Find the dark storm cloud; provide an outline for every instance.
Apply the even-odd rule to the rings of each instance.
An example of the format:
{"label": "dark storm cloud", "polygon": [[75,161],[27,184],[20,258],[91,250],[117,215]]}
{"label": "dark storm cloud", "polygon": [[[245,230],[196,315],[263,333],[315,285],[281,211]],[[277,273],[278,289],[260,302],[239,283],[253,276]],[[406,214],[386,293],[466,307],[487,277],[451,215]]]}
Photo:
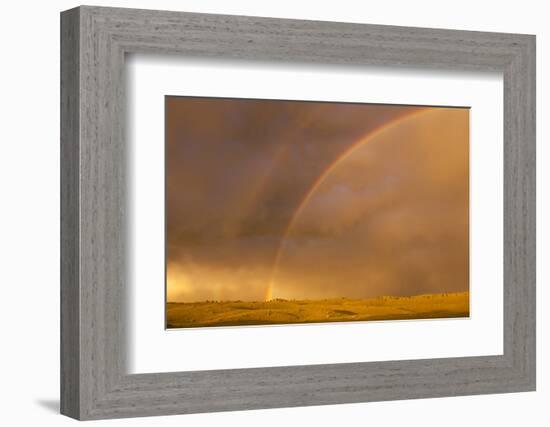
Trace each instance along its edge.
{"label": "dark storm cloud", "polygon": [[[166,97],[167,239],[168,291],[170,300],[233,299],[262,299],[272,277],[272,270],[283,235],[300,203],[319,177],[332,162],[360,138],[383,125],[421,110],[413,107],[398,107],[362,104],[349,104],[198,98]],[[362,204],[349,205],[349,212],[335,220],[318,224],[313,220],[300,229],[294,228],[294,238],[309,232],[309,244],[323,238],[330,240],[339,227],[353,233],[354,227],[366,227],[364,218],[379,215],[387,220],[399,211],[386,208],[402,196],[384,191],[393,181],[402,182],[402,178],[392,176],[380,168],[375,171],[363,170],[363,177],[386,173],[376,186],[359,191],[356,187],[347,191],[363,198]],[[322,269],[305,271],[296,263],[285,263],[281,264],[280,278],[288,276],[287,287],[281,283],[280,287],[288,293],[290,284],[296,288],[295,296],[326,286],[326,280],[317,280]],[[341,277],[355,284],[365,273],[365,263],[349,257],[349,269]],[[317,244],[317,253],[309,256],[330,268],[324,257],[329,255],[331,245]],[[345,188],[323,201],[330,206],[347,203]],[[403,152],[400,156],[390,150],[384,154],[385,161],[407,161],[406,147],[399,147]],[[369,275],[380,275],[393,267],[380,259],[376,268],[371,266]],[[420,169],[432,168],[436,175],[439,159],[428,160],[432,166],[423,165]],[[358,179],[351,165],[347,173],[355,179],[348,180],[348,186]],[[335,244],[333,239],[332,249],[346,250],[346,245]],[[321,290],[312,293],[310,297],[326,294]],[[312,203],[322,203],[320,196],[312,199]],[[418,272],[418,283],[427,274]],[[318,209],[328,215],[333,209]],[[380,253],[394,249],[380,247]],[[415,257],[416,245],[409,256]],[[355,263],[360,267],[353,272]]]}

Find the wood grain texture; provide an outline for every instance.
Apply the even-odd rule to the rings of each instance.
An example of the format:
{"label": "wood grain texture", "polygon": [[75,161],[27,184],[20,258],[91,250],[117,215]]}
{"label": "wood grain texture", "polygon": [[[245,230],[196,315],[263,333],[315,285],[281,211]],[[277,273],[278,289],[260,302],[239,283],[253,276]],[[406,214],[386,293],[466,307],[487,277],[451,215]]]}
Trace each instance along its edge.
{"label": "wood grain texture", "polygon": [[[297,406],[535,390],[535,37],[527,35],[477,32],[155,11],[90,7],[85,6],[62,13],[62,92],[61,97],[62,139],[62,305],[62,413],[78,419],[94,419]],[[124,55],[128,53],[176,54],[194,57],[292,62],[296,65],[312,63],[351,67],[376,65],[463,70],[501,71],[504,76],[504,279],[504,354],[496,356],[206,371],[128,375],[125,367],[126,347],[125,302],[129,272],[126,255],[129,238],[126,221],[127,191],[127,147],[124,135],[125,107]]]}
{"label": "wood grain texture", "polygon": [[79,374],[80,370],[79,343],[80,293],[79,282],[79,198],[79,98],[80,94],[79,69],[79,10],[71,10],[64,14],[61,21],[61,96],[60,163],[62,167],[60,180],[61,190],[61,204],[60,208],[61,218],[61,267],[61,336],[60,342],[61,368],[60,372],[61,400],[61,412],[73,417],[78,417],[80,413],[80,389]]}

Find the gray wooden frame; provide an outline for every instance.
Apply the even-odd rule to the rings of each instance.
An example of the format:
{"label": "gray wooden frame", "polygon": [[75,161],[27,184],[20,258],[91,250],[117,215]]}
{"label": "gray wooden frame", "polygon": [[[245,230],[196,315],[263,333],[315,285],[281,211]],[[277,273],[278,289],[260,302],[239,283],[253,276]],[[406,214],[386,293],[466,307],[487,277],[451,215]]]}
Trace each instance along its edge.
{"label": "gray wooden frame", "polygon": [[[524,35],[263,18],[82,6],[61,13],[61,413],[79,419],[94,419],[299,406],[475,394],[528,391],[535,389],[535,36]],[[169,53],[198,57],[235,58],[335,64],[410,66],[457,70],[489,70],[504,73],[504,355],[473,357],[224,370],[128,375],[125,369],[125,284],[127,275],[126,252],[125,195],[126,191],[124,122],[125,114],[124,57],[131,52]]]}

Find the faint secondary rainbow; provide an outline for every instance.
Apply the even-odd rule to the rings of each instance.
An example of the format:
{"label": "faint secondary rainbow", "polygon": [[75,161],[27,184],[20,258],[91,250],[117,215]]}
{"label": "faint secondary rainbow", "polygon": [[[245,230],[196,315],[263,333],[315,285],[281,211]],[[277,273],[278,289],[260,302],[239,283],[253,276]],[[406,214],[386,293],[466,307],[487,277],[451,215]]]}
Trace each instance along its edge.
{"label": "faint secondary rainbow", "polygon": [[279,266],[286,240],[297,219],[317,189],[338,164],[344,160],[357,149],[393,126],[398,125],[414,116],[435,110],[432,108],[425,108],[395,118],[387,122],[368,132],[351,145],[331,163],[327,167],[314,182],[305,195],[294,212],[284,232],[279,244],[271,271],[270,278],[265,294],[265,301],[271,300],[273,291],[275,276]]}
{"label": "faint secondary rainbow", "polygon": [[272,162],[264,171],[260,178],[255,183],[241,204],[241,209],[244,215],[245,214],[250,212],[265,188],[269,185],[270,179],[273,175],[274,172],[287,154],[289,149],[289,145],[295,137],[308,128],[317,120],[321,113],[327,109],[327,107],[322,105],[313,111],[303,120],[291,129],[290,133],[285,138],[285,143],[280,145],[277,151],[274,153]]}

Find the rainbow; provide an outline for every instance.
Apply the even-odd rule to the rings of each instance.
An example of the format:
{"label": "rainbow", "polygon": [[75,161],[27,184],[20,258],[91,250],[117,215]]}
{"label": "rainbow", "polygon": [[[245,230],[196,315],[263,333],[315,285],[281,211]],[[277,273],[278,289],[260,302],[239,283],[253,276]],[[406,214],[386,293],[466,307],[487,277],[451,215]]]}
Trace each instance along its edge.
{"label": "rainbow", "polygon": [[297,219],[311,198],[318,188],[336,167],[339,164],[347,158],[357,149],[387,130],[393,126],[398,125],[414,116],[434,110],[431,108],[426,108],[418,110],[402,116],[397,117],[381,125],[365,134],[352,144],[332,162],[328,166],[317,178],[307,192],[298,205],[284,231],[277,250],[265,295],[265,301],[271,300],[273,291],[275,276],[279,266],[287,238]]}

